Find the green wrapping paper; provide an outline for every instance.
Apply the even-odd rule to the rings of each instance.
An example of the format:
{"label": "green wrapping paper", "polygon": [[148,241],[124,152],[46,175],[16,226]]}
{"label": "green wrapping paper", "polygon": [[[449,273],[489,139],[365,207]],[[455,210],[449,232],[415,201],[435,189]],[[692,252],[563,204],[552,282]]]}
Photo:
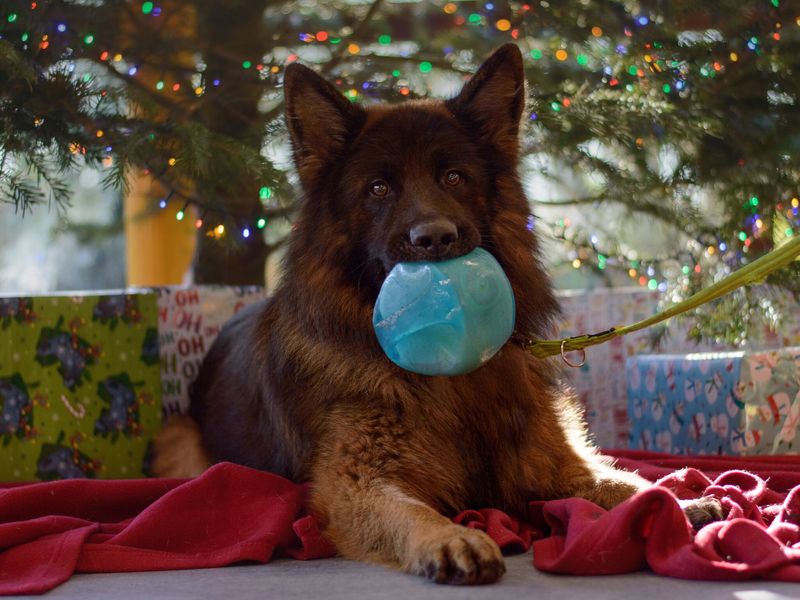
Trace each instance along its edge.
{"label": "green wrapping paper", "polygon": [[79,477],[108,478],[128,478],[148,475],[153,437],[161,423],[161,390],[156,299],[154,294],[0,298],[0,481],[46,480]]}

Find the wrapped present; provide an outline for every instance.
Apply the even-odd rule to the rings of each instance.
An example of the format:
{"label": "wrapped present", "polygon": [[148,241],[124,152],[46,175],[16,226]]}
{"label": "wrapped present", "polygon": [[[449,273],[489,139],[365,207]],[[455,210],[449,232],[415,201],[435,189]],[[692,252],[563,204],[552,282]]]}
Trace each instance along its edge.
{"label": "wrapped present", "polygon": [[[650,347],[650,331],[641,330],[588,349],[585,364],[577,369],[569,369],[567,373],[583,407],[591,436],[601,448],[620,448],[627,447],[630,434],[630,423],[625,397],[626,384],[625,373],[625,363],[628,357],[647,351]],[[628,324],[647,318],[657,311],[660,293],[638,289],[605,289],[588,292],[562,292],[559,296],[563,316],[557,332],[558,338],[603,331],[615,325]],[[668,341],[674,351],[698,349],[695,345],[685,342],[685,335],[670,335]]]}
{"label": "wrapped present", "polygon": [[[584,409],[590,432],[599,446],[607,448],[623,448],[628,446],[631,430],[625,391],[627,386],[625,363],[630,356],[652,352],[652,330],[644,329],[587,349],[587,360],[580,369],[567,369],[567,375],[575,388]],[[585,291],[560,292],[558,296],[562,307],[562,319],[554,335],[561,337],[599,332],[617,325],[630,324],[653,315],[658,309],[662,293],[638,288],[616,288]],[[754,348],[777,348],[790,345],[800,345],[800,307],[788,299],[784,302],[785,322],[779,333],[765,329],[755,333],[749,344]],[[732,350],[724,345],[705,342],[700,345],[686,339],[692,323],[690,319],[669,321],[667,335],[662,337],[657,350],[662,353],[683,354],[697,352]]]}
{"label": "wrapped present", "polygon": [[797,438],[798,428],[800,424],[800,346],[769,352],[755,353],[744,357],[736,393],[744,411],[744,426],[734,432],[733,451],[739,454],[796,454],[800,448],[800,442]]}
{"label": "wrapped present", "polygon": [[628,410],[631,422],[630,448],[681,454],[785,454],[798,452],[795,442],[800,414],[800,348],[784,348],[779,350],[756,352],[701,353],[684,355],[640,355],[627,360],[628,388]]}
{"label": "wrapped present", "polygon": [[189,405],[188,387],[197,375],[204,356],[219,333],[222,326],[226,321],[244,307],[265,297],[265,290],[261,287],[194,286],[190,287],[169,287],[155,288],[158,295],[158,339],[161,357],[162,396],[164,416],[187,413]]}
{"label": "wrapped present", "polygon": [[[625,359],[636,352],[642,343],[641,334],[614,339],[603,345],[587,350],[587,359],[581,368],[567,370],[568,374],[584,409],[590,432],[597,444],[603,447],[614,448],[627,443],[629,428],[626,406],[618,401],[624,394],[624,379],[614,375],[624,370]],[[610,290],[602,290],[591,293],[561,293],[560,299],[563,317],[557,332],[557,337],[565,337],[604,330],[615,324],[638,320],[652,314],[657,300],[653,293],[616,293]]]}
{"label": "wrapped present", "polygon": [[158,346],[156,296],[113,293],[102,295],[0,298],[0,481],[79,477],[135,477],[147,474],[151,440],[161,421],[161,394]]}

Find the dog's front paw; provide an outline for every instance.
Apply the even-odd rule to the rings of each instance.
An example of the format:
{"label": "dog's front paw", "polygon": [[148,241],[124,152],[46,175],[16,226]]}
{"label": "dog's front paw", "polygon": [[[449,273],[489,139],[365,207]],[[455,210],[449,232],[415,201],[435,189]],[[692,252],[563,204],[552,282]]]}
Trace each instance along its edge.
{"label": "dog's front paw", "polygon": [[718,499],[713,497],[702,497],[695,499],[678,501],[681,508],[695,531],[699,531],[701,528],[710,523],[722,520],[724,517],[724,513],[722,505]]}
{"label": "dog's front paw", "polygon": [[411,557],[411,571],[424,576],[438,583],[465,585],[484,584],[496,581],[504,574],[506,569],[502,555],[496,543],[483,532],[466,528],[458,525],[452,525],[426,537],[415,548]]}

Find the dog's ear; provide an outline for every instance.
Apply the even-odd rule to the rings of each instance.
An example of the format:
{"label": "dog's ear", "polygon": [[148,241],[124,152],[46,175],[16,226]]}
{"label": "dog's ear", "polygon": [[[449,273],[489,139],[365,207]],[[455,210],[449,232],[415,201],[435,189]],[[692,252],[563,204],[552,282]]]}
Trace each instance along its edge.
{"label": "dog's ear", "polygon": [[286,68],[284,79],[284,93],[286,122],[290,133],[294,152],[295,163],[304,184],[309,184],[320,169],[344,149],[350,136],[355,134],[363,121],[364,111],[344,97],[335,87],[309,68],[294,62]]}
{"label": "dog's ear", "polygon": [[454,116],[469,126],[476,128],[481,138],[491,142],[501,149],[516,147],[520,121],[525,102],[525,83],[522,57],[520,51],[516,45],[509,43],[496,50],[482,65],[477,72],[467,83],[458,96],[445,103]]}

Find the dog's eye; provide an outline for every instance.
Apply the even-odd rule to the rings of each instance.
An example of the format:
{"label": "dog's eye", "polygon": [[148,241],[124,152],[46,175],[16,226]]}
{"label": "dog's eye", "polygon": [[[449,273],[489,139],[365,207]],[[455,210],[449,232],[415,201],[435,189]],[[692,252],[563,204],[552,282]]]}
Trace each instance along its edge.
{"label": "dog's eye", "polygon": [[389,192],[389,185],[385,181],[381,180],[377,180],[372,182],[369,186],[369,190],[370,194],[376,197],[385,197]]}
{"label": "dog's eye", "polygon": [[454,170],[449,170],[445,175],[444,179],[446,184],[450,186],[457,186],[463,182],[463,178],[462,174],[458,171]]}

